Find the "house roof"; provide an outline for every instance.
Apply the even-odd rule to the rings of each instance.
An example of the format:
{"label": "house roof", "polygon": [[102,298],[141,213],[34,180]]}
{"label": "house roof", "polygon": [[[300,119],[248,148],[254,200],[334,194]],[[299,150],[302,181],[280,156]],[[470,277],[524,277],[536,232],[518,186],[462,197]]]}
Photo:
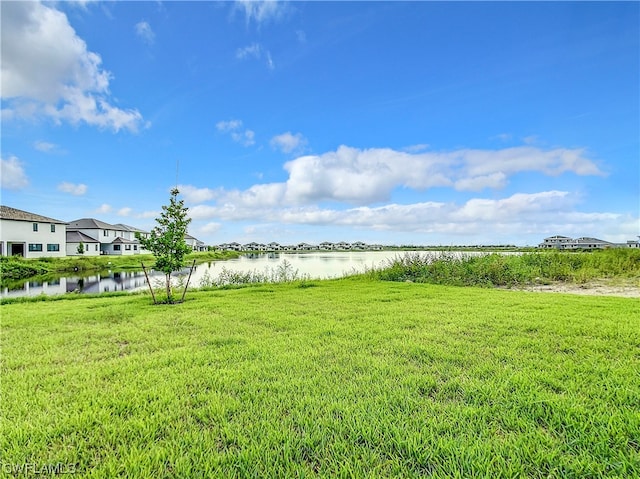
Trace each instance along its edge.
{"label": "house roof", "polygon": [[28,212],[14,208],[2,205],[0,205],[0,218],[3,219],[18,221],[35,222],[49,223],[62,224],[67,224],[66,222],[40,215]]}
{"label": "house roof", "polygon": [[81,243],[79,242],[88,243],[100,243],[97,240],[79,231],[66,231],[66,241],[69,243]]}
{"label": "house roof", "polygon": [[128,225],[119,223],[121,224],[114,224],[113,226],[120,230],[133,232],[148,233],[147,231]]}
{"label": "house roof", "polygon": [[137,241],[129,240],[121,237],[117,237],[110,243],[113,244],[138,244],[138,242]]}
{"label": "house roof", "polygon": [[113,225],[109,224],[93,218],[82,218],[69,222],[69,226],[68,229],[102,229],[117,230],[121,229]]}
{"label": "house roof", "polygon": [[581,237],[574,240],[574,243],[596,243],[611,244],[611,243],[600,239],[589,237]]}

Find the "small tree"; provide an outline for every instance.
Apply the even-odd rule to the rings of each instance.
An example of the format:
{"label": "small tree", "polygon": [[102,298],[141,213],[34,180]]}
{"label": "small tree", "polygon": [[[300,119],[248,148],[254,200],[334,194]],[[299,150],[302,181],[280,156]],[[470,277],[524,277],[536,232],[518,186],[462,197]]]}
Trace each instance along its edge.
{"label": "small tree", "polygon": [[156,259],[155,268],[165,273],[167,302],[174,303],[171,286],[171,274],[181,268],[184,264],[184,256],[192,250],[186,243],[185,236],[191,219],[187,217],[188,208],[184,207],[184,201],[176,199],[180,191],[176,188],[171,190],[170,204],[162,206],[163,211],[158,219],[156,218],[157,226],[153,228],[149,236],[145,238],[136,232],[136,236],[142,247],[152,252]]}
{"label": "small tree", "polygon": [[83,242],[80,242],[77,248],[77,252],[79,255],[83,255],[85,250]]}

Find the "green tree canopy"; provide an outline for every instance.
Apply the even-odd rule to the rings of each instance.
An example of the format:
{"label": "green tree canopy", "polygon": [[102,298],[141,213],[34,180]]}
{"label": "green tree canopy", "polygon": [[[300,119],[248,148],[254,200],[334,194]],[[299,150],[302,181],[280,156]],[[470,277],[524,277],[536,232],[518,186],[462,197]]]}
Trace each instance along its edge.
{"label": "green tree canopy", "polygon": [[150,235],[146,237],[136,232],[136,236],[142,247],[150,251],[156,258],[155,268],[165,273],[166,280],[167,302],[173,303],[171,291],[171,274],[183,267],[185,256],[192,250],[184,239],[191,219],[187,217],[188,209],[184,205],[184,200],[178,200],[179,189],[172,188],[169,205],[163,205],[160,217],[156,218],[157,225],[151,230]]}

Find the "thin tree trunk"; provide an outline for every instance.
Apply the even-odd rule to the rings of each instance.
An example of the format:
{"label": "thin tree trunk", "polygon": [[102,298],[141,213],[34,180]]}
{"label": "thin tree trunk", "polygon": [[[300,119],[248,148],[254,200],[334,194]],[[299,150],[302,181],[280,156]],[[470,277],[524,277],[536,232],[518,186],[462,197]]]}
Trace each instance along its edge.
{"label": "thin tree trunk", "polygon": [[167,273],[166,276],[166,285],[167,301],[169,304],[173,303],[171,295],[171,283],[170,285],[171,277],[171,273]]}
{"label": "thin tree trunk", "polygon": [[142,261],[141,263],[142,267],[152,296],[155,305],[157,302],[155,296],[147,271]]}
{"label": "thin tree trunk", "polygon": [[193,261],[188,278],[182,295],[180,302],[183,302],[185,297],[186,293],[193,270],[195,266],[196,260],[193,260]]}

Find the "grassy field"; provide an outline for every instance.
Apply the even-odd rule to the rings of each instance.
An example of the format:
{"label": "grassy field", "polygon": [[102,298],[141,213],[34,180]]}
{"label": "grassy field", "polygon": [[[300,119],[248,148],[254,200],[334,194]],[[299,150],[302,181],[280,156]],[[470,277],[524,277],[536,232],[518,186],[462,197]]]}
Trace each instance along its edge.
{"label": "grassy field", "polygon": [[140,295],[8,304],[1,306],[2,388],[0,439],[2,471],[8,476],[50,467],[88,477],[432,477],[640,477],[640,303],[635,299],[555,295],[406,283],[393,283],[354,278],[331,281],[302,282],[189,293],[185,304],[153,307],[149,296]]}

